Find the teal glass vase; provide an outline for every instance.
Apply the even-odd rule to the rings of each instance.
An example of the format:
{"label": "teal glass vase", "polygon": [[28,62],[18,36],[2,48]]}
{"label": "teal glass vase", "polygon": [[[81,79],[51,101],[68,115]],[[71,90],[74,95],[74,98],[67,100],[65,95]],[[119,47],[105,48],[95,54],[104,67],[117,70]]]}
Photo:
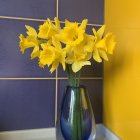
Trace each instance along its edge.
{"label": "teal glass vase", "polygon": [[83,86],[75,87],[67,86],[65,90],[64,96],[62,100],[61,108],[59,114],[59,115],[56,126],[56,139],[59,140],[94,140],[95,138],[96,132],[96,128],[94,116],[91,104],[90,99],[87,92],[86,88]]}

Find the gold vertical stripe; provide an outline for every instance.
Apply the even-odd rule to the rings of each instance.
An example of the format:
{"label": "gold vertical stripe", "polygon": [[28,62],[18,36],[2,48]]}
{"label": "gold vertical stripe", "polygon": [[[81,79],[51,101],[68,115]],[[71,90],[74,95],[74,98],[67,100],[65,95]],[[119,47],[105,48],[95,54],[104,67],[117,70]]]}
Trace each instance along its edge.
{"label": "gold vertical stripe", "polygon": [[55,96],[55,124],[56,126],[57,116],[57,111],[58,97],[58,69],[56,69],[56,83]]}
{"label": "gold vertical stripe", "polygon": [[[56,84],[55,88],[56,86],[55,93],[55,125],[56,127],[57,117],[57,111],[58,105],[57,107],[58,101],[58,69],[56,69]],[[59,4],[58,6],[58,0],[56,0],[56,16],[58,19],[58,8]]]}
{"label": "gold vertical stripe", "polygon": [[59,10],[58,12],[59,6],[58,0],[56,0],[56,16],[58,19],[59,15],[58,17],[59,14]]}

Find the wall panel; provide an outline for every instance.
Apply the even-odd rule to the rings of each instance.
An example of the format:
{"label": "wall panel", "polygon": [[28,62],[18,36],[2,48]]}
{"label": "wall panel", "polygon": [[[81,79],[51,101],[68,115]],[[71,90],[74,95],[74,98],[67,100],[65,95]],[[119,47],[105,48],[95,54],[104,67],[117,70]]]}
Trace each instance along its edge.
{"label": "wall panel", "polygon": [[65,20],[67,18],[70,20],[75,21],[77,21],[82,22],[80,21],[84,19],[84,18],[88,18],[89,22],[92,23],[103,24],[104,22],[104,0],[59,0],[59,16],[61,20]]}
{"label": "wall panel", "polygon": [[54,86],[55,84],[55,80],[5,80],[0,80],[0,131],[14,130],[21,129],[26,129],[41,128],[50,127],[54,126],[54,115],[55,109],[54,111],[55,94],[55,90]]}
{"label": "wall panel", "polygon": [[45,19],[49,17],[52,18],[55,16],[56,16],[56,0],[1,0],[0,3],[0,12],[1,16],[11,16],[15,17],[16,15],[16,17],[35,18],[45,18]]}

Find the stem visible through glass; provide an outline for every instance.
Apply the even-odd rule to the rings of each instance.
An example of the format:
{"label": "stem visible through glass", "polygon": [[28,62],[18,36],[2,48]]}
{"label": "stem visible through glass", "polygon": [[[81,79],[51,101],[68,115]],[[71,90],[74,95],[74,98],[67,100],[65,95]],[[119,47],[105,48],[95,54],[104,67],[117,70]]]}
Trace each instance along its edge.
{"label": "stem visible through glass", "polygon": [[75,92],[74,96],[75,94],[75,111],[73,113],[73,123],[72,136],[72,140],[81,140],[82,138],[82,118],[80,100],[80,92],[79,94],[80,90],[79,88],[80,84],[80,77],[81,71],[79,71],[76,73],[75,74],[72,70],[72,66],[68,64],[67,63],[66,70],[68,78],[69,85],[72,87],[74,87],[73,90]]}
{"label": "stem visible through glass", "polygon": [[69,85],[73,87],[79,87],[80,83],[80,76],[81,70],[76,73],[75,74],[72,70],[72,68],[70,64],[67,64],[66,69],[67,74],[68,78]]}

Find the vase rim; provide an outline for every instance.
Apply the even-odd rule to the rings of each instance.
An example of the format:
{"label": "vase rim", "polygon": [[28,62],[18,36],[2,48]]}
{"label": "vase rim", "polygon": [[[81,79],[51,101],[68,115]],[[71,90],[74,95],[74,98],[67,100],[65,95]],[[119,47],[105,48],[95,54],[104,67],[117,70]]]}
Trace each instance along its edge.
{"label": "vase rim", "polygon": [[85,88],[85,86],[84,85],[74,86],[67,85],[66,87],[69,88]]}

